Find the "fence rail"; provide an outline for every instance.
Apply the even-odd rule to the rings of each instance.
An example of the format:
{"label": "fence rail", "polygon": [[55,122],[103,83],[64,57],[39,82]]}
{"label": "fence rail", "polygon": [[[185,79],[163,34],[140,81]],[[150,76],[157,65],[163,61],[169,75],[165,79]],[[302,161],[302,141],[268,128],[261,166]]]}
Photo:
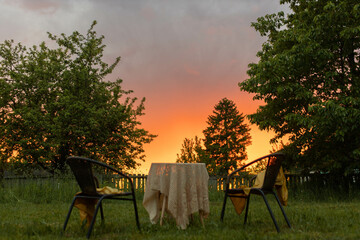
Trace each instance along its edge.
{"label": "fence rail", "polygon": [[[337,185],[341,184],[351,186],[356,186],[360,189],[360,174],[356,174],[350,175],[345,178],[335,178],[332,176],[325,174],[311,174],[307,175],[285,174],[287,184],[289,188],[296,188],[303,185],[307,184],[311,185],[315,185],[319,187],[326,186]],[[130,188],[130,184],[127,179],[119,176],[115,176],[99,175],[98,178],[101,184],[111,184],[121,189],[126,189]],[[7,176],[2,179],[7,182],[19,182],[26,181],[30,179],[44,180],[49,179],[71,179],[74,177],[51,177],[47,176],[39,177],[11,176]],[[227,178],[222,176],[210,176],[209,181],[209,189],[221,191],[225,189],[226,181]],[[129,175],[132,180],[134,187],[136,190],[144,192],[146,188],[147,175],[143,174],[132,174],[134,175]],[[230,183],[233,186],[238,187],[242,185],[249,185],[251,177],[251,174],[246,176],[234,176]]]}

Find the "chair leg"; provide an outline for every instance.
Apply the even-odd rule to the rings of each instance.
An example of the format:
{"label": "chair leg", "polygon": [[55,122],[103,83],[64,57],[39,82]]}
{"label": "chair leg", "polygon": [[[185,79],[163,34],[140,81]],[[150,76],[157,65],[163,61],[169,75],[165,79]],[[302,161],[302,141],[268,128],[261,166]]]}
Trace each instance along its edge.
{"label": "chair leg", "polygon": [[223,220],[225,212],[227,198],[228,196],[226,191],[225,193],[224,200],[222,209],[221,214],[221,218],[220,219],[222,223],[223,221]]}
{"label": "chair leg", "polygon": [[268,202],[264,193],[262,192],[264,191],[259,191],[263,197],[265,203],[267,207],[272,219],[277,230],[277,232],[280,232],[280,230],[275,218],[273,213],[272,212],[272,211]]}
{"label": "chair leg", "polygon": [[105,197],[101,197],[98,201],[98,202],[95,209],[93,218],[92,219],[91,223],[88,230],[87,237],[88,238],[90,238],[91,233],[96,219],[97,213],[101,205],[102,201],[104,198]]}
{"label": "chair leg", "polygon": [[291,228],[291,226],[286,214],[285,213],[285,212],[280,202],[280,201],[274,191],[273,194],[275,197],[279,206],[286,221],[289,228]]}
{"label": "chair leg", "polygon": [[132,202],[133,200],[134,209],[136,221],[137,226],[139,230],[141,230],[140,225],[138,214],[137,205],[135,197],[135,195],[133,192],[133,197]]}
{"label": "chair leg", "polygon": [[244,226],[246,224],[248,215],[249,204],[250,200],[250,195],[252,194],[249,194],[246,201],[247,201],[246,204],[245,216],[244,221]]}
{"label": "chair leg", "polygon": [[64,221],[63,231],[65,231],[68,221],[71,215],[72,210],[76,199],[78,198],[76,197],[75,196],[70,206],[70,208],[67,215],[65,222]]}
{"label": "chair leg", "polygon": [[101,202],[100,206],[100,210],[102,222],[104,220],[103,207]]}

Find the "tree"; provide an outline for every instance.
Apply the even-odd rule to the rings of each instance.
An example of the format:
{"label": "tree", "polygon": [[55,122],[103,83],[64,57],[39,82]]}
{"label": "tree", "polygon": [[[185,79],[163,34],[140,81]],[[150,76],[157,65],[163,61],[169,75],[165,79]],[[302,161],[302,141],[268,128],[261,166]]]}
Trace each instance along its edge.
{"label": "tree", "polygon": [[103,61],[103,36],[98,37],[93,29],[96,24],[95,20],[85,36],[75,31],[69,36],[62,34],[58,36],[48,33],[49,39],[57,44],[59,48],[49,49],[44,42],[28,49],[20,44],[14,44],[13,40],[3,42],[0,46],[0,140],[1,157],[3,161],[20,162],[27,167],[38,165],[52,172],[57,169],[64,170],[65,159],[70,155],[76,155],[92,157],[123,169],[133,169],[140,164],[136,160],[144,161],[144,156],[143,144],[150,143],[155,136],[138,126],[141,124],[137,118],[143,114],[145,98],[135,107],[137,99],[126,96],[133,91],[124,91],[121,86],[122,80],[118,79],[113,82],[105,81],[105,77],[110,74],[120,61],[120,56],[110,66]]}
{"label": "tree", "polygon": [[215,107],[213,114],[209,116],[207,121],[208,127],[203,132],[205,138],[204,141],[205,151],[207,163],[207,167],[210,174],[215,175],[227,175],[229,171],[237,168],[241,163],[247,159],[246,146],[251,145],[250,129],[247,124],[244,123],[244,116],[238,111],[234,102],[223,97]]}
{"label": "tree", "polygon": [[360,5],[358,0],[321,0],[317,1],[289,0],[282,0],[281,3],[288,3],[292,12],[286,16],[282,12],[261,17],[252,25],[261,35],[268,38],[257,55],[259,59],[258,63],[249,64],[248,79],[238,85],[241,89],[250,93],[255,93],[254,99],[263,101],[264,105],[259,107],[256,113],[249,115],[250,122],[256,124],[262,129],[273,130],[276,135],[271,141],[275,142],[283,138],[288,138],[288,144],[284,149],[292,155],[298,166],[306,170],[315,169],[345,172],[360,167],[360,68],[359,64],[360,44]]}
{"label": "tree", "polygon": [[181,163],[198,163],[203,162],[202,157],[203,153],[204,155],[204,150],[201,145],[201,139],[196,136],[194,137],[196,138],[192,139],[185,138],[182,147],[180,155],[178,153],[176,162]]}

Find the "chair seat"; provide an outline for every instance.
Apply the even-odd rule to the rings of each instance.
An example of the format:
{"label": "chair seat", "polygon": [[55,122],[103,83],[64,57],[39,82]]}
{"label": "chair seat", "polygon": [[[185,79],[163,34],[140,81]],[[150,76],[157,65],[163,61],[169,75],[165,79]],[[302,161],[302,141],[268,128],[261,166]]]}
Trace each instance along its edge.
{"label": "chair seat", "polygon": [[81,192],[75,195],[79,197],[90,198],[100,198],[105,196],[108,197],[114,197],[129,196],[133,194],[131,192],[127,192],[112,194],[105,194],[97,192],[99,194],[95,195],[91,195],[84,193]]}
{"label": "chair seat", "polygon": [[[239,188],[235,188],[237,189],[228,189],[227,194],[230,197],[247,197],[247,195],[243,196],[237,196],[240,194],[246,194],[244,190],[245,189]],[[250,194],[262,195],[262,193],[266,194],[271,193],[273,192],[270,190],[263,189],[259,188],[250,188]]]}
{"label": "chair seat", "polygon": [[241,188],[237,188],[233,189],[228,189],[228,192],[227,190],[228,195],[235,194],[244,194],[245,193],[243,189]]}

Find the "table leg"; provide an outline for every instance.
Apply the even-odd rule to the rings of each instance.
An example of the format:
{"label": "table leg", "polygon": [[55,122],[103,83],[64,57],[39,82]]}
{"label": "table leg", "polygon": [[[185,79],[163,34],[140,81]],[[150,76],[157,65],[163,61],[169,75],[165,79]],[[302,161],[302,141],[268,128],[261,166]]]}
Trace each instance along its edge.
{"label": "table leg", "polygon": [[204,223],[203,216],[200,212],[199,214],[200,218],[203,228],[205,229],[205,224]]}
{"label": "table leg", "polygon": [[160,226],[162,226],[162,223],[165,210],[166,202],[167,198],[166,200],[166,195],[163,195],[163,199],[162,210],[160,220]]}

